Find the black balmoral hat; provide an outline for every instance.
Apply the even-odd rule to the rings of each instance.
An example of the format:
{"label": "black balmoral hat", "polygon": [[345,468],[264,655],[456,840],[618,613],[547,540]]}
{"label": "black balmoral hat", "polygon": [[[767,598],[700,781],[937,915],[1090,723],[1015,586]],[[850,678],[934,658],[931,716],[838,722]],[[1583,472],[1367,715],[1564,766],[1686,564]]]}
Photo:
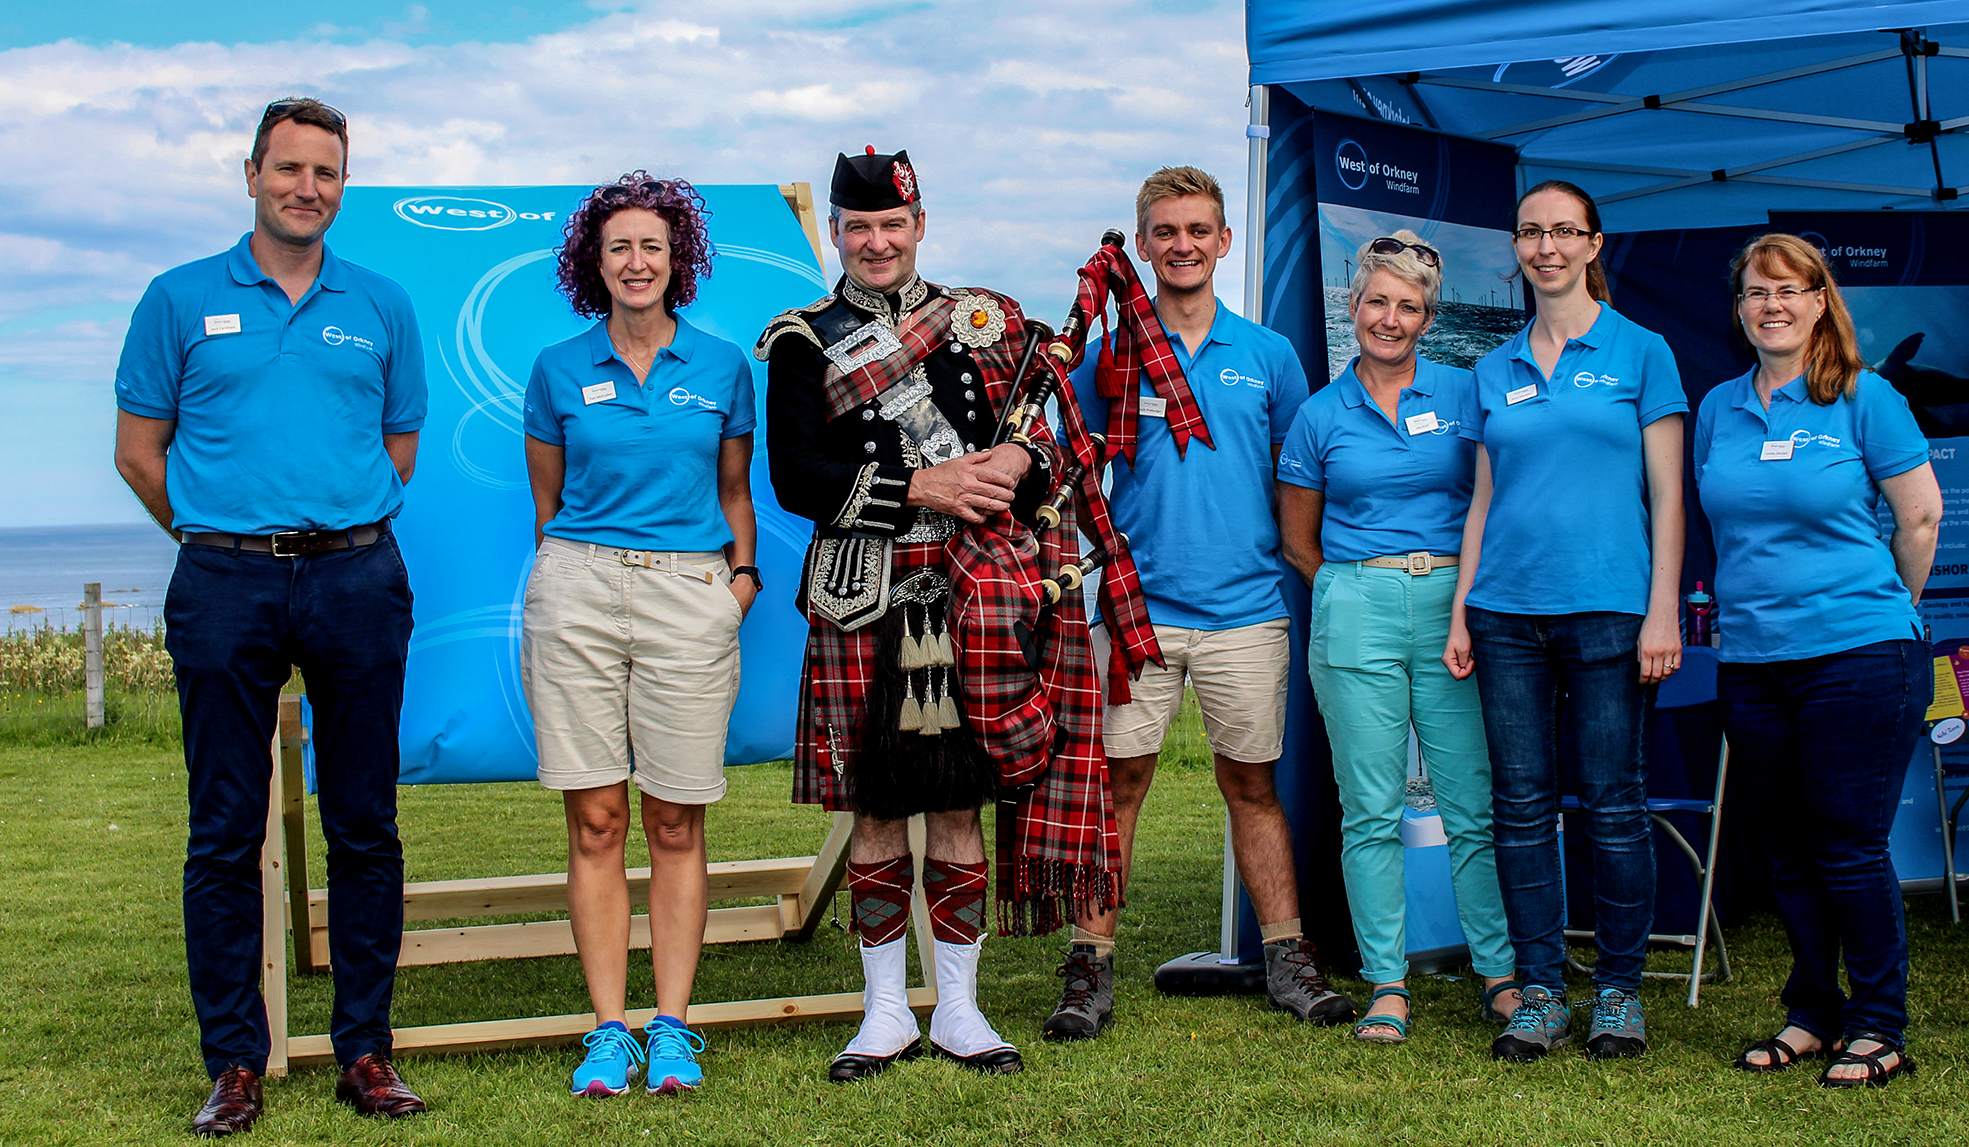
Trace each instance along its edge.
{"label": "black balmoral hat", "polygon": [[871,144],[864,155],[838,155],[830,186],[830,204],[841,209],[855,211],[881,211],[901,207],[920,200],[920,193],[913,168],[905,150],[889,155],[878,155]]}

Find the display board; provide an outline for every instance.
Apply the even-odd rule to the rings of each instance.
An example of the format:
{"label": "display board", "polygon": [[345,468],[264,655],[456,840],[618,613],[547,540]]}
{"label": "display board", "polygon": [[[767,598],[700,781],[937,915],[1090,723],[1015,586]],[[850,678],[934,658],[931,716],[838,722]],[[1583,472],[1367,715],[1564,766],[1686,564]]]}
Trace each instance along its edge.
{"label": "display board", "polygon": [[[555,255],[565,218],[590,189],[582,186],[378,188],[351,187],[329,239],[339,256],[391,277],[411,294],[425,343],[430,402],[415,471],[396,527],[416,598],[401,732],[404,783],[511,781],[535,777],[534,738],[520,678],[521,599],[533,557],[533,512],[523,455],[522,400],[536,353],[587,328],[555,288]],[[759,564],[766,586],[741,630],[742,682],[727,748],[728,765],[790,756],[805,627],[792,602],[811,523],[779,509],[765,471],[764,364],[754,364],[761,424],[754,436],[753,492],[759,525]],[[712,273],[685,314],[693,324],[748,351],[772,315],[824,295],[827,286],[815,247],[779,186],[702,186],[716,255]]]}
{"label": "display board", "polygon": [[[1347,306],[1354,256],[1362,243],[1407,227],[1438,248],[1443,257],[1443,302],[1420,353],[1438,362],[1468,367],[1524,324],[1509,230],[1516,191],[1512,148],[1396,124],[1316,111],[1281,89],[1273,89],[1269,108],[1263,313],[1265,324],[1291,340],[1316,391],[1340,373],[1357,352]],[[1354,939],[1341,888],[1338,796],[1332,779],[1330,750],[1306,670],[1309,606],[1307,588],[1295,571],[1281,567],[1292,626],[1287,729],[1277,786],[1292,825],[1305,927],[1335,967],[1354,965]],[[1412,848],[1424,886],[1409,882],[1409,948],[1421,967],[1437,952],[1461,942],[1452,901],[1445,893],[1448,870]],[[1261,940],[1248,898],[1240,891],[1239,955],[1246,963],[1261,959]]]}

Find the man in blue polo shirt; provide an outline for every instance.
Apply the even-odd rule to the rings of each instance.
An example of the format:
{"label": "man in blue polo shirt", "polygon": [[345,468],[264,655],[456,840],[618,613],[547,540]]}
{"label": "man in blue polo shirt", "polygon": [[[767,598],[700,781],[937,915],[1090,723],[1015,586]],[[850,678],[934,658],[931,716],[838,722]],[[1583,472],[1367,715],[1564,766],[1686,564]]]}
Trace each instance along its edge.
{"label": "man in blue polo shirt", "polygon": [[280,688],[299,667],[309,690],[330,899],[330,953],[336,990],[330,1033],[341,1072],[336,1097],[368,1115],[404,1116],[424,1109],[391,1068],[390,1006],[402,928],[402,854],[396,830],[397,728],[412,619],[409,581],[390,526],[411,473],[426,406],[423,351],[408,296],[394,282],[338,259],[322,242],[342,199],[348,139],[343,115],[314,99],[286,99],[267,106],[244,169],[255,225],[229,252],[178,267],[154,279],[133,315],[117,374],[117,467],[154,519],[183,544],[165,602],[166,638],[180,692],[190,809],[183,901],[189,977],[212,1094],[193,1120],[193,1131],[214,1137],[248,1129],[258,1117],[270,1039],[260,981],[263,912],[260,857],[268,811],[269,752]]}
{"label": "man in blue polo shirt", "polygon": [[[1115,524],[1128,537],[1166,667],[1146,666],[1127,703],[1107,705],[1104,737],[1126,878],[1137,821],[1167,729],[1181,707],[1186,679],[1197,695],[1229,814],[1233,854],[1264,934],[1270,1004],[1304,1021],[1333,1024],[1354,1019],[1355,1004],[1329,987],[1301,927],[1290,830],[1274,784],[1274,766],[1282,752],[1289,651],[1274,499],[1274,470],[1278,450],[1309,390],[1305,372],[1288,340],[1231,312],[1214,296],[1214,268],[1231,247],[1221,188],[1211,175],[1192,167],[1172,167],[1148,177],[1137,196],[1137,254],[1153,268],[1156,308],[1209,434],[1180,448],[1169,421],[1181,408],[1144,379],[1135,460],[1114,463],[1111,499]],[[1077,919],[1065,966],[1063,999],[1042,1030],[1051,1039],[1096,1036],[1111,1020],[1117,912]],[[1097,394],[1092,354],[1073,382],[1090,425],[1108,425],[1107,402]]]}

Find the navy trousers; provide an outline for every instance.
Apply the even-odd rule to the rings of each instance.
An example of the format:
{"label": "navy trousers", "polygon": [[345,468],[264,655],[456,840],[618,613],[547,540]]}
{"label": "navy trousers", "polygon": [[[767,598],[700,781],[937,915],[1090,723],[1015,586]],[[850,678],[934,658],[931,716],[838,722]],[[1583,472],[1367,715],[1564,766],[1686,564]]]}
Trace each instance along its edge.
{"label": "navy trousers", "polygon": [[[1872,1031],[1897,1044],[1904,1038],[1909,957],[1901,891],[1887,846],[1905,778],[1932,694],[1932,666],[1920,642],[1886,641],[1816,658],[1766,663],[1723,663],[1717,685],[1732,756],[1731,790],[1748,801],[1755,830],[1773,861],[1771,889],[1788,935],[1795,963],[1781,997],[1790,1023],[1829,1041]],[[1842,955],[1851,996],[1838,984]]]}
{"label": "navy trousers", "polygon": [[236,1064],[264,1074],[270,1043],[260,972],[262,945],[261,850],[265,835],[278,694],[294,666],[303,673],[311,707],[319,804],[326,843],[330,946],[335,992],[330,1034],[339,1063],[392,1050],[389,1016],[402,928],[402,855],[396,827],[397,735],[412,614],[407,573],[393,535],[366,547],[297,558],[190,545],[181,548],[165,605],[167,648],[175,663],[189,776],[189,830],[183,890],[187,963],[206,1067],[213,1077]]}

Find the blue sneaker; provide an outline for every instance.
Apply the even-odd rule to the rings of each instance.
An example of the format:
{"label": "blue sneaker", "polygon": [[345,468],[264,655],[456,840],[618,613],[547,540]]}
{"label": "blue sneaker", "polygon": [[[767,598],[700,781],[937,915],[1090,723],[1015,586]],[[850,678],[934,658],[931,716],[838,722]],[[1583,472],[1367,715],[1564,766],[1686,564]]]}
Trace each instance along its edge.
{"label": "blue sneaker", "polygon": [[1527,1062],[1541,1058],[1551,1051],[1569,1042],[1570,1011],[1564,995],[1556,994],[1541,986],[1531,985],[1522,988],[1522,1001],[1502,1033],[1492,1042],[1493,1059]]}
{"label": "blue sneaker", "polygon": [[670,1095],[697,1088],[702,1084],[703,1074],[695,1056],[707,1047],[702,1037],[664,1016],[658,1015],[644,1029],[649,1036],[648,1055],[647,1090],[650,1095]]}
{"label": "blue sneaker", "polygon": [[617,1096],[626,1092],[637,1071],[637,1065],[643,1058],[642,1048],[623,1024],[611,1021],[585,1036],[582,1043],[588,1048],[587,1056],[573,1074],[572,1091],[575,1095],[593,1097]]}

